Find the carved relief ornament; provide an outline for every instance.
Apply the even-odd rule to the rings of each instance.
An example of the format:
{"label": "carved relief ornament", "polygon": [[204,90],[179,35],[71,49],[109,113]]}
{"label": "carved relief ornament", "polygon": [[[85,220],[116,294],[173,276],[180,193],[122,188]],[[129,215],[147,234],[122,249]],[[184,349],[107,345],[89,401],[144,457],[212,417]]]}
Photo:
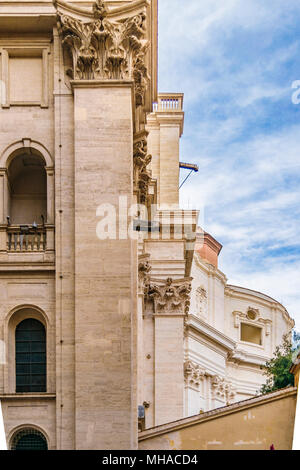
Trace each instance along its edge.
{"label": "carved relief ornament", "polygon": [[198,287],[196,291],[196,313],[205,317],[207,316],[208,303],[208,299],[207,292],[203,287]]}
{"label": "carved relief ornament", "polygon": [[126,18],[112,21],[105,3],[101,0],[97,0],[93,6],[93,10],[88,20],[78,18],[79,14],[70,17],[60,6],[65,4],[61,1],[54,2],[58,12],[57,14],[58,30],[61,37],[63,46],[71,52],[72,66],[67,72],[75,80],[133,80],[135,89],[135,98],[136,106],[143,105],[145,92],[149,79],[145,61],[145,56],[150,42],[145,39],[146,33],[146,15],[142,12]]}
{"label": "carved relief ornament", "polygon": [[143,293],[146,285],[148,285],[150,280],[151,265],[149,264],[150,255],[146,254],[143,254],[139,256],[138,269],[138,271],[139,291]]}
{"label": "carved relief ornament", "polygon": [[188,315],[190,304],[191,282],[192,278],[187,278],[175,280],[169,278],[165,281],[157,280],[153,280],[145,287],[145,295],[148,300],[152,300],[154,305],[154,313],[159,314],[169,314]]}
{"label": "carved relief ornament", "polygon": [[230,404],[234,399],[236,395],[236,390],[232,383],[224,378],[217,375],[216,375],[211,378],[212,393],[215,398],[216,397],[220,398],[226,401],[227,404]]}
{"label": "carved relief ornament", "polygon": [[152,156],[148,155],[147,148],[147,133],[143,132],[137,136],[134,142],[133,150],[134,176],[134,184],[135,190],[139,196],[138,200],[140,204],[145,204],[147,200],[149,184],[151,180],[151,174],[147,167],[152,160]]}
{"label": "carved relief ornament", "polygon": [[185,381],[186,385],[192,386],[199,387],[201,383],[205,377],[205,371],[197,364],[191,361],[186,361],[184,364],[184,373]]}

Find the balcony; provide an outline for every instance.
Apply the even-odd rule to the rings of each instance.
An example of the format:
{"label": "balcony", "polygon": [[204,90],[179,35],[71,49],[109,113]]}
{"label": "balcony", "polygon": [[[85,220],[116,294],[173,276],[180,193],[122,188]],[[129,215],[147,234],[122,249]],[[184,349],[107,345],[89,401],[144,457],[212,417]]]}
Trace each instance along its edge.
{"label": "balcony", "polygon": [[46,250],[47,244],[46,242],[47,238],[47,234],[45,226],[37,226],[34,228],[27,226],[7,226],[7,252],[42,252]]}
{"label": "balcony", "polygon": [[30,263],[41,263],[45,262],[50,263],[54,262],[54,225],[49,224],[33,226],[27,225],[8,225],[0,224],[0,271],[1,269],[1,263],[17,263],[21,262]]}
{"label": "balcony", "polygon": [[153,103],[153,112],[164,112],[168,113],[181,112],[183,111],[183,102],[184,94],[180,93],[160,93],[158,96],[158,101],[157,103]]}

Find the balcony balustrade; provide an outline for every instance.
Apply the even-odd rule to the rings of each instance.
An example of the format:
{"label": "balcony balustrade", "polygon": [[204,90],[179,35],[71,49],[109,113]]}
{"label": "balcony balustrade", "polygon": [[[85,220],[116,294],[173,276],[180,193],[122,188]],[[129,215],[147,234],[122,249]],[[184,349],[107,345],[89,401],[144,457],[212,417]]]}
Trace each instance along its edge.
{"label": "balcony balustrade", "polygon": [[13,253],[40,253],[54,251],[54,225],[38,225],[34,227],[29,225],[28,226],[20,225],[0,225],[0,252]]}
{"label": "balcony balustrade", "polygon": [[180,93],[168,94],[170,93],[162,93],[158,95],[158,99],[157,103],[153,103],[153,112],[165,112],[169,113],[176,112],[182,112],[183,110],[183,102],[184,94]]}
{"label": "balcony balustrade", "polygon": [[14,226],[16,227],[9,226],[7,230],[7,251],[12,252],[40,252],[46,250],[46,228],[43,226],[38,226],[35,228],[23,228],[19,226]]}

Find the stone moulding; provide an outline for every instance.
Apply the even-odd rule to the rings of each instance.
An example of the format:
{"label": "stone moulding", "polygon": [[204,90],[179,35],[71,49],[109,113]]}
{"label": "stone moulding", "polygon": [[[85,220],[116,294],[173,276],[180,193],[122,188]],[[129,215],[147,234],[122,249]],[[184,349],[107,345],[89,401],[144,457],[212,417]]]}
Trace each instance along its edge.
{"label": "stone moulding", "polygon": [[157,280],[151,279],[148,285],[145,286],[145,297],[149,300],[153,300],[154,310],[154,314],[173,315],[187,315],[189,311],[190,303],[191,284],[192,278],[186,278],[173,280],[171,277],[165,280]]}
{"label": "stone moulding", "polygon": [[69,63],[66,73],[74,80],[132,80],[134,84],[135,106],[140,106],[144,105],[146,89],[150,80],[145,62],[146,56],[149,46],[149,42],[146,38],[146,8],[141,6],[141,12],[128,12],[126,17],[121,19],[113,19],[105,3],[101,0],[96,0],[89,15],[86,10],[82,10],[82,15],[79,14],[81,10],[77,7],[72,15],[72,9],[63,2],[59,1],[54,2],[57,12],[58,31],[64,48],[69,54],[67,62]]}

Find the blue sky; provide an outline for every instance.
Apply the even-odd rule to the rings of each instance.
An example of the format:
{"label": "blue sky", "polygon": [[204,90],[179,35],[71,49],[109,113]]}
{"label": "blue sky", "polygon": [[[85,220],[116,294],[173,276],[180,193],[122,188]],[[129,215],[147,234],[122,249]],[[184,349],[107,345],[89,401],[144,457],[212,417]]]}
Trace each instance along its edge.
{"label": "blue sky", "polygon": [[228,276],[228,282],[261,291],[283,303],[296,321],[296,327],[300,331],[300,105],[292,104],[292,83],[300,78],[300,1],[294,0],[159,0],[159,92],[184,92],[185,128],[181,143],[181,160],[199,164],[199,173],[190,178],[181,191],[181,202],[184,207],[195,207],[201,210],[200,224],[223,244],[219,268]]}

